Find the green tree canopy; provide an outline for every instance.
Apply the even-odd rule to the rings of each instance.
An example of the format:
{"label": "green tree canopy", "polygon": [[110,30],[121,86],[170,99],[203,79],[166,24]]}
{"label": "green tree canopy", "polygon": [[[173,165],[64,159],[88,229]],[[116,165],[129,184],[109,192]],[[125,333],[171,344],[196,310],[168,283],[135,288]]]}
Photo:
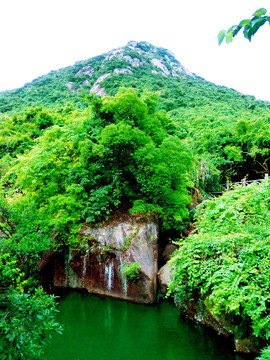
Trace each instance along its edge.
{"label": "green tree canopy", "polygon": [[50,239],[54,238],[71,241],[76,238],[78,228],[82,222],[96,222],[103,219],[122,203],[129,203],[133,212],[155,212],[159,214],[165,228],[176,227],[180,229],[184,221],[189,215],[186,205],[190,202],[189,188],[193,186],[189,176],[193,160],[185,144],[176,137],[168,134],[167,129],[170,121],[166,113],[156,111],[157,98],[155,94],[145,92],[139,97],[133,89],[121,89],[116,96],[102,99],[90,99],[90,108],[83,112],[64,126],[55,125],[50,127],[32,148],[22,155],[18,155],[18,159],[2,179],[3,190],[14,211],[21,215],[16,224],[16,230],[12,236],[16,241],[16,248],[27,254],[27,249],[34,249],[36,245],[41,250],[49,246]]}

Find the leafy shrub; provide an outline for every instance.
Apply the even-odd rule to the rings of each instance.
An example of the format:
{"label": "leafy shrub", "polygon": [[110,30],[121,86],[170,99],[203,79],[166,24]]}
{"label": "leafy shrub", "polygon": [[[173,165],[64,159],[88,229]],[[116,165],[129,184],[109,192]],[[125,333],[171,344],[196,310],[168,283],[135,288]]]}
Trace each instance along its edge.
{"label": "leafy shrub", "polygon": [[4,251],[3,246],[1,246],[0,259],[0,345],[1,359],[5,360],[22,359],[35,359],[42,354],[42,348],[54,332],[61,333],[61,328],[54,318],[56,312],[55,305],[55,297],[45,294],[41,288],[33,288],[31,279],[26,277],[26,275],[20,268],[17,258]]}
{"label": "leafy shrub", "polygon": [[258,360],[270,360],[270,346],[267,347],[263,349],[262,350],[260,356],[255,359]]}
{"label": "leafy shrub", "polygon": [[136,262],[129,262],[125,264],[124,264],[122,269],[120,270],[122,271],[124,276],[128,278],[130,280],[135,282],[136,281],[139,279],[139,272],[141,268],[141,266]]}
{"label": "leafy shrub", "polygon": [[232,191],[228,192],[216,199],[205,202],[199,208],[196,215],[197,221],[196,229],[198,233],[194,234],[181,244],[180,249],[175,252],[171,264],[174,270],[174,279],[170,286],[170,291],[175,292],[175,296],[180,302],[191,300],[199,296],[203,298],[208,309],[213,314],[225,316],[232,325],[234,333],[238,338],[248,336],[251,332],[258,337],[269,339],[270,333],[270,315],[269,311],[270,297],[270,270],[269,255],[270,247],[269,243],[270,211],[270,183],[266,181],[260,184],[254,184],[247,187],[239,187]]}

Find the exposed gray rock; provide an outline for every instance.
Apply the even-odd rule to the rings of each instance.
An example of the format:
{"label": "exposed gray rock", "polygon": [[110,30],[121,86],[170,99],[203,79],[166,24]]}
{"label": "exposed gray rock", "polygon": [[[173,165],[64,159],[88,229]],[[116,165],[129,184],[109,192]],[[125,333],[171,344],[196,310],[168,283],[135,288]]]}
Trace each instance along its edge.
{"label": "exposed gray rock", "polygon": [[194,77],[194,76],[188,69],[181,65],[177,68],[175,69],[177,70],[192,77]]}
{"label": "exposed gray rock", "polygon": [[134,67],[145,66],[147,63],[144,61],[140,61],[140,60],[136,58],[132,58],[131,56],[127,55],[123,56],[123,58],[127,61]]}
{"label": "exposed gray rock", "polygon": [[138,42],[133,40],[134,41],[129,41],[128,45],[130,45],[130,47],[135,48],[137,46]]}
{"label": "exposed gray rock", "polygon": [[[129,48],[135,51],[141,56],[138,58],[131,56],[128,49],[120,47],[113,50],[107,53],[104,60],[100,63],[99,62],[100,69],[104,68],[107,62],[115,58],[123,59],[128,63],[122,68],[114,69],[113,74],[126,74],[133,75],[132,67],[147,67],[150,63],[156,67],[156,69],[151,69],[153,74],[161,74],[164,76],[180,77],[180,73],[194,77],[192,73],[178,62],[174,57],[174,54],[165,49],[163,49],[162,53],[159,53],[159,49],[146,42],[142,44],[149,47],[149,52],[140,48],[141,46],[139,42],[135,41],[131,41],[127,44]],[[89,93],[95,93],[101,96],[107,96],[105,89],[100,84],[109,74],[104,74],[94,83]],[[91,78],[93,76],[95,71],[90,65],[85,65],[76,74],[75,76],[87,75]],[[88,85],[91,83],[86,79],[77,90],[74,89],[74,85],[71,81],[65,84],[71,92],[77,93],[80,88],[84,85]],[[99,70],[97,70],[97,74],[99,74]],[[144,60],[140,57],[144,57]]]}
{"label": "exposed gray rock", "polygon": [[90,93],[94,93],[100,96],[105,96],[107,95],[105,91],[99,84],[109,76],[110,76],[110,72],[99,77],[96,81],[93,86],[90,90]]}
{"label": "exposed gray rock", "polygon": [[110,76],[110,73],[107,73],[99,77],[96,81],[94,85],[97,84],[101,83],[103,81],[109,76]]}
{"label": "exposed gray rock", "polygon": [[75,75],[75,76],[79,76],[84,74],[87,75],[92,76],[94,72],[94,68],[93,70],[90,65],[88,65],[84,67],[78,71]]}
{"label": "exposed gray rock", "polygon": [[106,96],[107,94],[103,88],[98,84],[95,85],[95,83],[91,89],[90,88],[90,93],[95,93],[97,95],[102,96]]}
{"label": "exposed gray rock", "polygon": [[132,49],[136,50],[135,51],[139,53],[139,55],[145,56],[146,54],[147,56],[147,52],[146,52],[139,48],[136,47]]}
{"label": "exposed gray rock", "polygon": [[[88,292],[109,296],[141,303],[154,303],[157,293],[157,270],[158,254],[157,250],[158,230],[157,221],[153,218],[137,218],[129,216],[123,220],[115,221],[103,227],[92,227],[84,226],[79,233],[84,241],[80,249],[72,250],[68,250],[56,256],[55,262],[54,285],[60,287],[83,288],[88,290]],[[136,263],[139,267],[138,279],[132,280],[125,276],[123,272],[125,264],[129,265]]]}
{"label": "exposed gray rock", "polygon": [[[143,56],[144,56],[149,53],[147,53],[147,52],[136,46],[140,43],[136,41],[130,41],[128,44],[130,48],[138,53]],[[151,46],[152,45],[146,42],[143,42],[147,45]]]}
{"label": "exposed gray rock", "polygon": [[166,262],[170,260],[171,258],[172,253],[177,249],[178,249],[178,246],[177,246],[173,244],[167,244],[164,248],[161,255],[163,261]]}
{"label": "exposed gray rock", "polygon": [[117,74],[128,74],[133,75],[133,73],[130,69],[126,68],[121,68],[123,69],[114,69],[114,73]]}
{"label": "exposed gray rock", "polygon": [[169,263],[166,263],[164,266],[159,269],[158,275],[158,279],[160,287],[160,290],[162,294],[166,295],[168,289],[169,281],[172,281],[172,275],[170,274],[170,270]]}
{"label": "exposed gray rock", "polygon": [[71,92],[76,93],[77,93],[77,91],[73,89],[73,87],[74,83],[72,82],[68,82],[65,84]]}
{"label": "exposed gray rock", "polygon": [[151,59],[150,62],[155,66],[161,69],[164,75],[166,76],[170,75],[170,71],[168,69],[161,61],[161,60],[154,58],[155,59]]}
{"label": "exposed gray rock", "polygon": [[171,73],[173,77],[179,77],[179,76],[173,69]]}
{"label": "exposed gray rock", "polygon": [[114,57],[121,58],[122,58],[124,53],[124,49],[123,48],[120,48],[116,49],[110,52],[105,58],[103,62],[102,67],[104,66],[104,62],[109,61],[111,61]]}
{"label": "exposed gray rock", "polygon": [[206,327],[211,328],[215,331],[220,335],[230,338],[234,341],[235,349],[236,352],[245,353],[258,353],[259,349],[259,344],[261,339],[257,338],[252,334],[248,337],[240,339],[235,337],[233,331],[233,326],[227,318],[225,314],[221,314],[217,315],[212,313],[210,308],[209,310],[206,305],[207,301],[200,296],[196,296],[192,301],[181,302],[175,299],[175,303],[178,308],[185,314],[187,318],[201,325]]}

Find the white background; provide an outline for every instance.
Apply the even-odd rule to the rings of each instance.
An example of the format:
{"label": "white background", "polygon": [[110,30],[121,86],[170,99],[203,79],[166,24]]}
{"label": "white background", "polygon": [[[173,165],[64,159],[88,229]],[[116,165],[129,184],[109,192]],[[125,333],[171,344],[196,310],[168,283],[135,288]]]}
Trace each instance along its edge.
{"label": "white background", "polygon": [[233,88],[245,94],[253,95],[257,98],[270,101],[270,48],[270,28],[267,24],[261,28],[250,43],[240,33],[231,44],[218,45],[217,38],[218,32],[240,22],[243,18],[250,18],[257,8],[265,7],[270,11],[269,1],[265,0],[165,0],[98,0],[94,1],[88,0],[0,0],[0,91],[20,87],[25,83],[52,70],[71,65],[80,60],[87,59],[126,44],[129,40],[146,41],[156,46],[163,47],[173,52],[178,60],[191,71],[217,84]]}

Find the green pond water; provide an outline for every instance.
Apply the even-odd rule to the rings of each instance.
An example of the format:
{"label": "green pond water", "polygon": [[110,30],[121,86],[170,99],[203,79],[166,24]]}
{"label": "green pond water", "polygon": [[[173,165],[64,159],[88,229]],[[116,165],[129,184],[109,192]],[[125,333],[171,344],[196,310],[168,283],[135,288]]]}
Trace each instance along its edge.
{"label": "green pond water", "polygon": [[191,323],[185,319],[179,318],[179,313],[173,303],[165,301],[152,306],[140,305],[108,298],[102,298],[92,295],[71,292],[60,298],[58,308],[59,312],[57,318],[64,327],[64,335],[55,335],[51,342],[45,349],[44,360],[111,360],[215,360],[244,360],[242,356],[234,354],[231,343],[225,341],[213,333]]}

